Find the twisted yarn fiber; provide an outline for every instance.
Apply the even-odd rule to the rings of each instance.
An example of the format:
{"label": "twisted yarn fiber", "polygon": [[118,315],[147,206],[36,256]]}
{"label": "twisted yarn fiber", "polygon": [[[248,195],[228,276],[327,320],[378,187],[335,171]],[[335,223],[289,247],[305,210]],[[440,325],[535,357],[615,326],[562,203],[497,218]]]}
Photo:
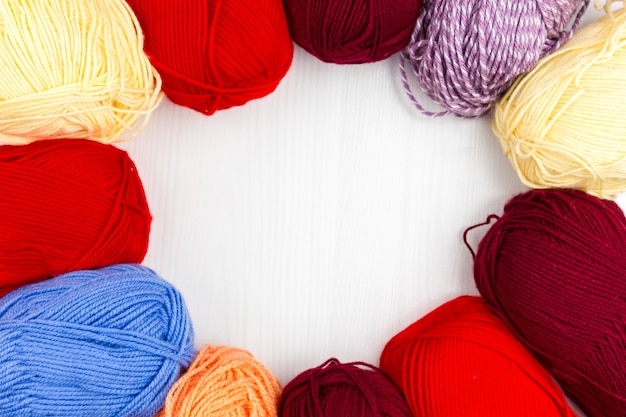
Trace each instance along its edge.
{"label": "twisted yarn fiber", "polygon": [[129,5],[134,9],[146,35],[145,50],[163,78],[163,90],[172,102],[190,108],[207,115],[263,97],[274,91],[290,67],[293,56],[293,43],[289,34],[283,7],[279,0],[129,0]]}
{"label": "twisted yarn fiber", "polygon": [[414,415],[419,416],[445,417],[452,416],[482,417],[491,416],[495,417],[510,416],[518,417],[537,416],[572,417],[576,415],[570,408],[562,392],[548,373],[511,333],[502,321],[495,316],[480,297],[462,296],[445,303],[418,320],[396,335],[387,343],[381,355],[380,366],[403,391]]}
{"label": "twisted yarn fiber", "polygon": [[399,51],[407,45],[423,0],[283,0],[291,35],[295,42],[322,61],[339,64],[356,64],[380,61]]}
{"label": "twisted yarn fiber", "polygon": [[183,299],[176,289],[145,267],[134,265],[116,265],[97,270],[72,272],[47,281],[23,287],[0,299],[0,416],[119,417],[152,417],[162,405],[169,389],[194,357],[192,327]]}
{"label": "twisted yarn fiber", "polygon": [[337,359],[331,358],[319,366],[302,372],[286,385],[281,396],[279,413],[280,417],[314,417],[337,416],[381,417],[412,417],[411,413],[402,394],[384,374],[377,368],[369,364],[357,362],[342,364]]}
{"label": "twisted yarn fiber", "polygon": [[523,183],[532,188],[571,188],[580,189],[602,198],[612,199],[626,188],[626,123],[622,112],[626,88],[623,69],[626,65],[626,13],[623,8],[610,13],[610,2],[606,2],[609,13],[584,27],[556,53],[543,59],[536,68],[518,80],[497,104],[492,125],[494,133],[499,137],[503,150]]}
{"label": "twisted yarn fiber", "polygon": [[[467,0],[463,1],[425,0],[408,45],[401,54],[400,71],[404,86],[409,98],[422,113],[433,116],[442,116],[450,113],[467,118],[478,117],[489,113],[497,100],[510,86],[519,75],[533,68],[539,59],[557,50],[571,36],[588,5],[589,0],[501,0],[495,1]],[[406,66],[410,66],[419,85],[427,96],[447,110],[441,112],[432,112],[425,110],[412,93],[407,79]]]}
{"label": "twisted yarn fiber", "polygon": [[71,271],[96,268],[118,263],[138,263],[143,260],[148,247],[151,217],[143,187],[134,164],[126,152],[113,146],[85,140],[60,139],[34,142],[30,144],[17,146],[8,145],[0,146],[0,271],[0,296],[22,285]]}
{"label": "twisted yarn fiber", "polygon": [[626,279],[626,218],[617,204],[596,198],[581,191],[562,189],[532,190],[514,197],[505,205],[503,215],[490,228],[480,243],[475,259],[474,272],[477,287],[490,306],[505,322],[519,340],[539,358],[568,394],[579,403],[589,417],[623,417],[626,413]]}
{"label": "twisted yarn fiber", "polygon": [[37,140],[58,138],[87,139],[108,143],[132,138],[143,126],[139,122],[144,115],[144,124],[159,101],[160,79],[143,52],[143,38],[137,21],[124,0],[3,0],[0,4],[0,143],[23,144]]}
{"label": "twisted yarn fiber", "polygon": [[245,350],[223,346],[205,345],[199,352],[187,372],[178,380],[169,393],[164,407],[157,417],[190,417],[195,416],[230,417],[276,417],[281,385],[265,366]]}

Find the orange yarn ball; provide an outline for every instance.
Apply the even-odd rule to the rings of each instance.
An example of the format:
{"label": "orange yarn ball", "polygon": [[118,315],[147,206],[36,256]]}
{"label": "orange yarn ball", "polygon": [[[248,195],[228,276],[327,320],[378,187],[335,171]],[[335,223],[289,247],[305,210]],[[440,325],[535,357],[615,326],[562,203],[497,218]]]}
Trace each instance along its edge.
{"label": "orange yarn ball", "polygon": [[164,408],[159,412],[158,417],[179,417],[202,416],[220,417],[233,416],[260,417],[276,417],[279,399],[282,387],[278,381],[263,364],[253,357],[248,351],[230,347],[205,345],[199,352],[185,375],[178,380],[168,394]]}
{"label": "orange yarn ball", "polygon": [[414,323],[392,338],[385,347],[380,360],[380,369],[388,375],[404,393],[411,410],[415,416],[512,417],[575,417],[560,389],[549,374],[512,334],[500,319],[495,316],[480,297],[461,296],[444,304]]}

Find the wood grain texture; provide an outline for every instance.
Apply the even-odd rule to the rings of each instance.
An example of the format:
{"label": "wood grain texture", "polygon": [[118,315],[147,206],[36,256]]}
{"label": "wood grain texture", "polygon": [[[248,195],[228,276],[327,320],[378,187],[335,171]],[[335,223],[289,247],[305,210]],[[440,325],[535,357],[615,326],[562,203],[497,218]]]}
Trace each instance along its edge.
{"label": "wood grain texture", "polygon": [[[146,129],[134,140],[123,145],[138,166],[154,218],[148,255],[144,263],[175,284],[185,296],[195,327],[197,344],[224,344],[248,349],[269,367],[282,382],[334,355],[342,361],[359,360],[376,364],[385,342],[395,333],[441,303],[459,294],[476,293],[471,273],[471,257],[462,240],[463,229],[500,210],[507,199],[523,188],[490,130],[490,119],[427,118],[414,110],[400,87],[396,56],[380,63],[355,66],[326,65],[298,48],[290,72],[272,95],[208,117],[165,101],[154,113]],[[480,230],[472,237],[477,244]]]}

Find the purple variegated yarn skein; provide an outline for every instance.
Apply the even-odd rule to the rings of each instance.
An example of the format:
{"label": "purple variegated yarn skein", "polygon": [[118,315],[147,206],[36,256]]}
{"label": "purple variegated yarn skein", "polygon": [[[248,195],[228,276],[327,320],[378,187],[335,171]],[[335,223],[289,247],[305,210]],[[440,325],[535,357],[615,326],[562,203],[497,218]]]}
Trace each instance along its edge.
{"label": "purple variegated yarn skein", "polygon": [[[445,0],[425,0],[408,45],[400,54],[400,71],[404,87],[412,103],[423,113],[430,116],[443,116],[451,113],[464,118],[478,117],[490,113],[497,100],[510,86],[517,76],[534,68],[539,59],[555,51],[572,36],[589,4],[589,0],[498,0],[494,1],[474,0],[453,1]],[[411,90],[407,76],[407,66],[411,69],[419,85],[426,95],[446,110],[438,112],[427,111],[418,101]]]}

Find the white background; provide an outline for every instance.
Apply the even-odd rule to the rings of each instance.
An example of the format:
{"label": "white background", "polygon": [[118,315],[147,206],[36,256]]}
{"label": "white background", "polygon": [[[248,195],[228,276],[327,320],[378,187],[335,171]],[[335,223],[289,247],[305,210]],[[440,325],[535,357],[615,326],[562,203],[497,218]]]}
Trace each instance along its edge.
{"label": "white background", "polygon": [[[164,100],[138,138],[118,146],[127,149],[138,168],[154,218],[146,264],[172,283],[184,294],[195,328],[197,348],[207,343],[247,349],[273,372],[284,385],[301,372],[333,356],[342,361],[364,361],[377,365],[384,344],[396,333],[437,306],[461,294],[477,294],[472,277],[472,258],[461,237],[464,229],[484,220],[489,213],[501,213],[505,201],[524,189],[491,130],[491,117],[469,120],[454,117],[428,118],[412,107],[400,84],[397,54],[379,63],[344,66],[323,63],[296,46],[292,67],[274,94],[207,117]],[[437,111],[438,107],[418,93],[424,106]],[[485,230],[471,234],[475,247]],[[587,11],[587,21],[599,12]]]}

